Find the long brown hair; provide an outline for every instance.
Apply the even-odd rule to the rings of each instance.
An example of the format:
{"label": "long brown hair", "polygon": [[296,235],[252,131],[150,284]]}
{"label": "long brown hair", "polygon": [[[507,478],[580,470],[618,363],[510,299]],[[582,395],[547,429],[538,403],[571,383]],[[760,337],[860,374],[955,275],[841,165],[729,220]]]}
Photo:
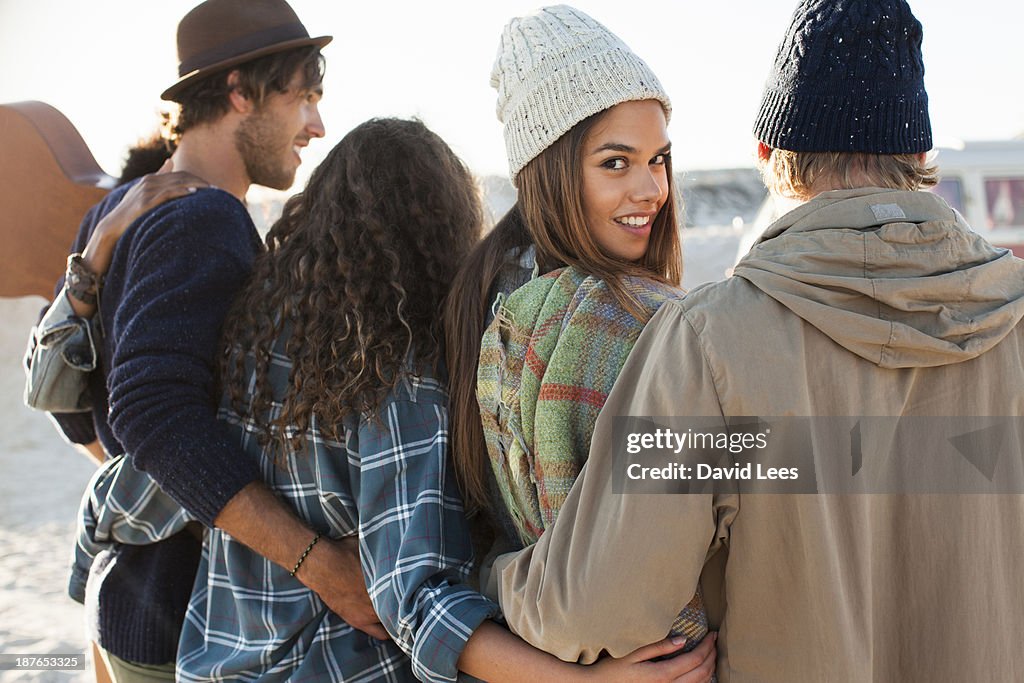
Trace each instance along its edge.
{"label": "long brown hair", "polygon": [[[304,191],[289,200],[267,237],[267,251],[256,258],[252,279],[240,294],[223,333],[227,348],[221,372],[236,410],[252,415],[262,446],[299,449],[314,414],[326,436],[336,438],[335,428],[349,412],[373,413],[400,379],[407,361],[437,365],[443,351],[442,304],[450,282],[479,235],[482,218],[478,188],[470,172],[443,140],[418,121],[375,119],[362,124],[345,136],[313,173]],[[286,352],[293,365],[279,415],[271,416],[272,392],[268,377],[275,340],[289,330]],[[255,379],[249,410],[243,411],[243,400],[254,361]]]}
{"label": "long brown hair", "polygon": [[529,163],[517,174],[519,192],[516,204],[469,256],[455,279],[445,307],[445,328],[452,424],[450,435],[454,464],[466,503],[469,510],[487,509],[487,454],[476,395],[476,380],[481,341],[493,286],[510,248],[535,245],[538,266],[542,273],[568,264],[605,281],[623,308],[638,313],[638,305],[622,284],[622,276],[640,276],[679,286],[682,275],[682,255],[678,224],[676,195],[670,157],[666,157],[668,197],[654,220],[648,250],[640,261],[632,264],[602,252],[587,227],[583,205],[582,155],[586,136],[607,110],[581,121]]}

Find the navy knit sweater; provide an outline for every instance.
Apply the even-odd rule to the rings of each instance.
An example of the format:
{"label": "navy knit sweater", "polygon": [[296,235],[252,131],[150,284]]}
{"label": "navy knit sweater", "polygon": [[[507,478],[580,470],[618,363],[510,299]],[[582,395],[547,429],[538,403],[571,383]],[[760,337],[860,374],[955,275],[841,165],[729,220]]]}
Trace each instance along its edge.
{"label": "navy knit sweater", "polygon": [[[162,204],[138,219],[119,240],[101,295],[99,313],[105,335],[99,367],[89,378],[94,403],[92,415],[55,415],[65,434],[74,442],[86,443],[96,434],[111,455],[127,451],[134,467],[146,472],[179,503],[209,526],[226,503],[247,484],[258,479],[257,468],[215,418],[217,393],[215,382],[222,324],[232,302],[247,278],[260,240],[242,203],[222,190],[203,189],[190,196]],[[153,546],[121,547],[100,588],[98,610],[100,645],[112,653],[129,661],[156,664],[173,661],[199,555],[200,543],[185,532]],[[86,214],[73,249],[80,252],[100,219],[122,198],[127,187],[117,189]]]}

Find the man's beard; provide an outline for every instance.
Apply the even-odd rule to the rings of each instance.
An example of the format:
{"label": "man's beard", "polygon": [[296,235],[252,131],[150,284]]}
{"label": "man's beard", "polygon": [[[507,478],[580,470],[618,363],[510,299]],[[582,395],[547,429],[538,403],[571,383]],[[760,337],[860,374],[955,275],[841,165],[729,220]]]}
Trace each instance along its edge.
{"label": "man's beard", "polygon": [[235,134],[235,146],[241,156],[251,183],[275,189],[284,190],[290,187],[294,181],[295,169],[284,164],[285,149],[275,149],[274,141],[282,135],[277,121],[264,110],[257,110],[240,124]]}

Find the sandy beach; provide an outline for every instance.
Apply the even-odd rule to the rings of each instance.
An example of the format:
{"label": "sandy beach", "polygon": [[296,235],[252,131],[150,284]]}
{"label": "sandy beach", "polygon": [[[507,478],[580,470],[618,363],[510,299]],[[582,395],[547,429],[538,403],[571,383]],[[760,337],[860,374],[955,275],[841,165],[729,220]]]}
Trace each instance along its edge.
{"label": "sandy beach", "polygon": [[[52,655],[57,654],[84,654],[86,647],[83,607],[68,598],[66,590],[77,507],[82,492],[95,466],[61,439],[45,415],[31,410],[22,403],[23,375],[20,366],[28,331],[45,302],[40,298],[0,299],[0,314],[8,323],[0,335],[0,406],[7,428],[0,433],[0,554],[0,654]],[[15,681],[90,681],[86,671],[6,671],[0,671],[0,683]]]}

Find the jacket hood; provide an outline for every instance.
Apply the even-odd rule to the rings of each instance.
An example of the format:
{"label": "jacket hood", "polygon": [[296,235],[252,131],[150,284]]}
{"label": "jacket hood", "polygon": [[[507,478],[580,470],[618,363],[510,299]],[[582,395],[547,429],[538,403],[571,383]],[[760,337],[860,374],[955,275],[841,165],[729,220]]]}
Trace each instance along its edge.
{"label": "jacket hood", "polygon": [[1005,249],[994,247],[968,227],[963,218],[935,194],[870,188],[827,192],[791,211],[770,226],[733,271],[849,351],[884,368],[929,367],[961,362],[981,355],[1000,342],[1024,317],[1024,262]]}

